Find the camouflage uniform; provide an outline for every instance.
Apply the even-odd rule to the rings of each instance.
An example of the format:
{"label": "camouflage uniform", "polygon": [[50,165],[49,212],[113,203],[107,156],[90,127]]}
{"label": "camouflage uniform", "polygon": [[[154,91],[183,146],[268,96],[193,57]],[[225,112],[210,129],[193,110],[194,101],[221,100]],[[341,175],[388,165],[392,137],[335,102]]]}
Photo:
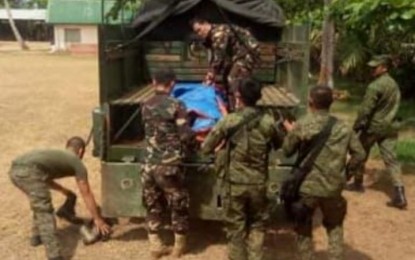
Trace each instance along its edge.
{"label": "camouflage uniform", "polygon": [[213,54],[211,62],[211,69],[215,75],[222,74],[230,87],[233,87],[233,83],[238,79],[247,77],[251,75],[254,69],[258,67],[260,61],[259,46],[258,42],[249,31],[240,27],[234,25],[232,26],[238,36],[236,36],[230,26],[221,24],[222,25],[213,25],[212,29],[209,34],[207,41],[210,43]]}
{"label": "camouflage uniform", "polygon": [[212,152],[219,143],[227,138],[229,131],[245,118],[251,116],[254,112],[259,114],[248,123],[240,127],[230,139],[230,153],[229,170],[225,178],[226,186],[228,192],[228,196],[225,200],[225,216],[227,224],[228,248],[229,259],[251,259],[249,260],[263,259],[263,246],[265,231],[265,226],[268,215],[268,201],[266,195],[266,184],[268,177],[268,155],[271,148],[279,148],[282,141],[282,136],[277,131],[275,122],[272,116],[266,114],[262,114],[254,108],[248,107],[227,116],[217,123],[217,124],[209,134],[202,146],[202,152],[207,153]]}
{"label": "camouflage uniform", "polygon": [[145,124],[146,152],[146,164],[142,173],[143,193],[143,200],[148,212],[147,219],[148,229],[150,233],[157,233],[160,229],[162,225],[162,216],[165,211],[165,202],[171,208],[172,214],[172,226],[175,233],[182,234],[187,232],[189,224],[189,218],[188,214],[189,200],[188,193],[184,184],[184,173],[179,166],[184,152],[183,147],[192,137],[191,131],[187,121],[187,115],[184,105],[179,101],[163,93],[156,92],[156,95],[144,104],[142,110],[142,117]]}
{"label": "camouflage uniform", "polygon": [[12,183],[21,190],[28,196],[33,214],[32,236],[40,236],[43,245],[45,245],[48,258],[52,258],[60,256],[60,245],[56,233],[56,223],[53,215],[54,209],[52,204],[51,195],[49,188],[48,181],[58,178],[70,176],[74,176],[78,179],[87,180],[87,171],[81,160],[76,156],[70,152],[58,150],[34,150],[15,159],[9,172]]}
{"label": "camouflage uniform", "polygon": [[[357,168],[357,165],[364,159],[365,153],[354,132],[350,129],[341,121],[337,121],[333,127],[330,137],[315,161],[312,170],[306,177],[300,188],[300,200],[299,202],[301,214],[297,217],[295,229],[298,235],[297,242],[301,259],[313,259],[312,236],[312,217],[316,208],[320,208],[323,214],[323,224],[328,233],[329,241],[329,253],[330,259],[343,259],[343,221],[346,214],[347,204],[341,193],[346,181],[345,169],[346,157],[350,152],[351,158],[348,164],[348,168],[352,170]],[[297,122],[294,129],[288,133],[283,145],[283,149],[287,156],[291,156],[296,152],[304,151],[311,139],[321,131],[328,120],[330,114],[326,111],[318,111],[305,116]]]}
{"label": "camouflage uniform", "polygon": [[[400,100],[400,91],[398,85],[387,72],[379,77],[369,85],[359,111],[354,127],[355,130],[361,130],[360,136],[360,140],[368,156],[373,145],[377,144],[380,150],[381,155],[394,185],[397,186],[402,186],[401,171],[399,162],[398,162],[395,150],[398,134],[396,123],[394,122],[396,114],[399,108]],[[355,183],[363,183],[364,165],[364,161],[361,165],[360,170],[355,177]]]}

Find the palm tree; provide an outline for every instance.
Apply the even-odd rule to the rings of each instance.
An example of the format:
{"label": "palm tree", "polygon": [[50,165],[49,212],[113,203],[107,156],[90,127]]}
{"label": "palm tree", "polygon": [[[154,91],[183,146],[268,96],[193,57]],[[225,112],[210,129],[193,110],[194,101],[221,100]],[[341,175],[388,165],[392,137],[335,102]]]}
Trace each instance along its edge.
{"label": "palm tree", "polygon": [[4,7],[5,7],[9,22],[10,25],[14,35],[20,46],[21,50],[28,50],[29,48],[25,42],[22,38],[14,22],[11,12],[10,6],[8,0],[4,0]]}

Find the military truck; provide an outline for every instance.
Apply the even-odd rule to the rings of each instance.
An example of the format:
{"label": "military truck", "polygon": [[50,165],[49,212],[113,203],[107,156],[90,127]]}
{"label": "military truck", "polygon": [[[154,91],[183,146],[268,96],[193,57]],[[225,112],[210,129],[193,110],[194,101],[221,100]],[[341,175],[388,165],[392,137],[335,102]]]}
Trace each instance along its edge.
{"label": "military truck", "polygon": [[[121,16],[130,11],[122,8],[117,22],[109,19],[99,26],[99,106],[93,110],[93,155],[101,160],[102,199],[102,212],[107,217],[144,217],[146,212],[142,204],[140,176],[143,164],[144,140],[143,123],[139,113],[141,104],[153,95],[153,90],[149,84],[151,73],[157,68],[168,66],[175,71],[180,82],[201,82],[207,70],[209,55],[204,49],[194,48],[195,41],[188,21],[193,17],[200,17],[214,23],[230,23],[249,28],[261,42],[261,52],[262,64],[255,76],[266,86],[260,104],[274,113],[290,110],[298,110],[306,92],[308,71],[308,30],[306,26],[296,27],[285,27],[282,11],[274,2],[265,0],[237,1],[205,0],[199,0],[165,1],[151,0],[139,9],[133,21]],[[223,189],[215,174],[213,161],[196,153],[183,164],[191,199],[191,217],[206,220],[222,220],[222,207]],[[281,178],[289,171],[289,162],[277,152],[273,154],[270,161],[269,196],[275,203]],[[114,3],[103,0],[103,17],[106,17],[107,5]],[[209,169],[203,171],[197,170],[201,168]]]}

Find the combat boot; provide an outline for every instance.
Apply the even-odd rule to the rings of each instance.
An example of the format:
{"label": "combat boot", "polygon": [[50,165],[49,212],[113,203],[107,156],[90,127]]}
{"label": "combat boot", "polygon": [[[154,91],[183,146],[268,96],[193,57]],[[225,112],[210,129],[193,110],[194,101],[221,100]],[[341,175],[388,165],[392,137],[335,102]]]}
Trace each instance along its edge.
{"label": "combat boot", "polygon": [[67,197],[63,205],[57,210],[56,215],[61,218],[68,220],[69,220],[75,216],[75,207],[77,198],[75,194],[71,192]]}
{"label": "combat boot", "polygon": [[158,234],[148,234],[150,246],[150,252],[152,259],[158,259],[162,257],[163,256],[170,254],[170,249],[166,246],[163,243],[160,238]]}
{"label": "combat boot", "polygon": [[355,180],[355,181],[346,185],[345,189],[349,191],[363,193],[365,192],[365,187],[364,189],[363,183],[364,182],[360,181]]}
{"label": "combat boot", "polygon": [[42,244],[42,243],[41,239],[39,235],[33,235],[30,239],[30,244],[32,247],[36,247]]}
{"label": "combat boot", "polygon": [[403,186],[395,186],[394,195],[391,201],[386,204],[391,207],[395,207],[401,209],[405,209],[407,206],[407,202],[405,194],[405,190]]}
{"label": "combat boot", "polygon": [[180,258],[185,252],[186,248],[186,241],[187,243],[186,235],[179,234],[175,234],[175,241],[172,253],[172,256],[176,258]]}
{"label": "combat boot", "polygon": [[63,260],[65,259],[61,256],[57,256],[59,257],[48,258],[48,260]]}

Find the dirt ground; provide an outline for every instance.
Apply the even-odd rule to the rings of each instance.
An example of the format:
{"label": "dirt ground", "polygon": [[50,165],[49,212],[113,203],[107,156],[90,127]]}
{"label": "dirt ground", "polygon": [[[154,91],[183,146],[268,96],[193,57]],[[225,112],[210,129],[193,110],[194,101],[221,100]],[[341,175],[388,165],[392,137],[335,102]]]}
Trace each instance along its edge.
{"label": "dirt ground", "polygon": [[[91,125],[91,112],[98,102],[98,69],[96,57],[73,57],[66,55],[48,54],[46,45],[36,45],[31,51],[22,53],[9,44],[0,42],[0,138],[1,146],[0,167],[3,171],[0,180],[1,193],[0,202],[0,259],[45,259],[43,247],[33,248],[28,245],[28,237],[30,236],[31,216],[27,198],[9,182],[7,173],[11,160],[18,155],[33,148],[61,148],[67,138],[73,135],[87,136]],[[401,211],[386,207],[388,186],[381,176],[383,166],[381,162],[371,161],[368,166],[369,177],[367,183],[368,188],[366,194],[353,194],[345,192],[349,205],[345,228],[346,259],[361,260],[375,259],[396,260],[415,260],[415,210],[411,199],[415,197],[415,170],[409,166],[403,167],[410,207],[407,211]],[[87,247],[80,240],[78,228],[62,221],[58,221],[59,234],[64,250],[64,255],[70,259],[148,259],[148,245],[143,225],[139,223],[124,223],[116,226],[112,240]],[[226,259],[226,249],[224,235],[219,224],[211,223],[196,223],[190,235],[190,253],[182,259]],[[269,231],[266,251],[270,259],[295,259],[295,237],[288,228]],[[99,201],[100,194],[99,161],[92,157],[89,150],[84,160],[90,172],[90,180]],[[327,259],[325,232],[316,220],[315,241],[318,259]],[[87,216],[84,204],[80,201],[76,209],[80,215]],[[68,179],[61,182],[76,191],[74,180]],[[54,198],[55,206],[63,202],[63,197],[57,194]]]}

